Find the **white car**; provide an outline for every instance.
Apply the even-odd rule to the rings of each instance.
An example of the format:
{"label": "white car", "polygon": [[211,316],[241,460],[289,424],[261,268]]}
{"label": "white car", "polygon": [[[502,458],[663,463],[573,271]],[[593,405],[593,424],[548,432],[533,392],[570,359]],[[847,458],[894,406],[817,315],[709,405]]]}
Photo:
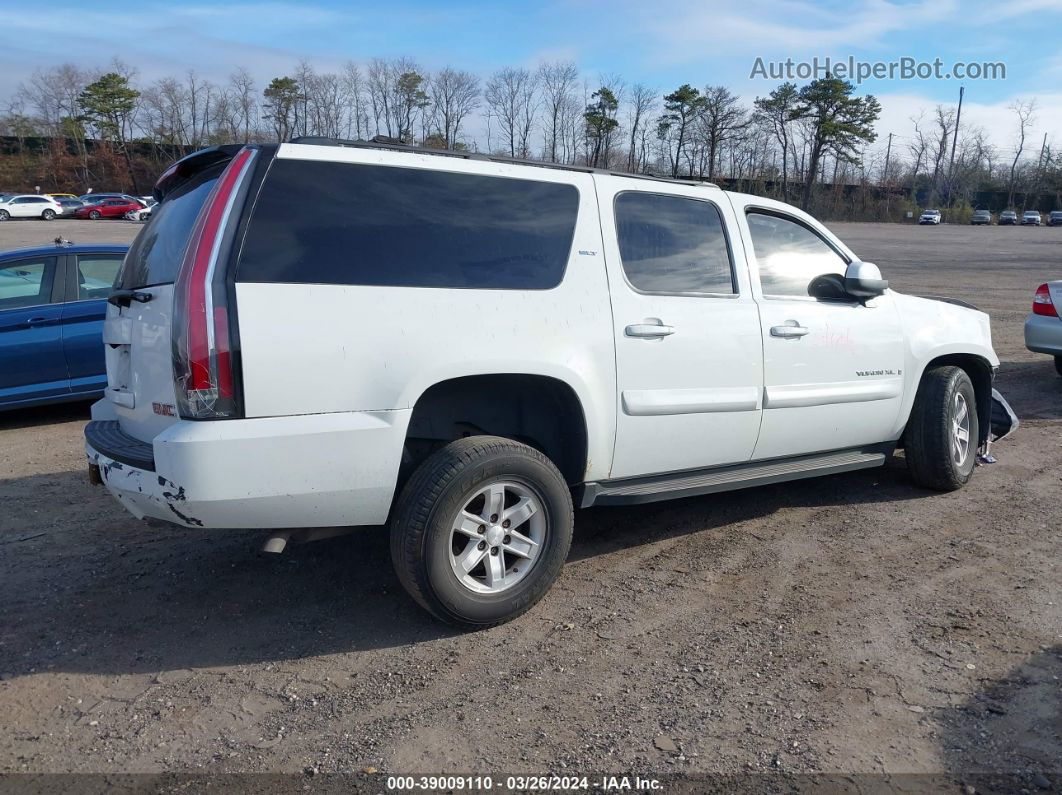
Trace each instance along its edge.
{"label": "white car", "polygon": [[37,218],[48,221],[53,220],[63,213],[63,208],[56,200],[47,196],[30,194],[12,195],[0,203],[0,221],[18,218]]}
{"label": "white car", "polygon": [[921,215],[919,219],[919,225],[938,225],[941,223],[942,215],[939,210],[926,210]]}
{"label": "white car", "polygon": [[992,436],[992,382],[997,365],[987,314],[956,303],[900,295],[815,218],[785,204],[708,185],[509,160],[316,140],[312,143],[213,148],[184,158],[156,186],[164,198],[128,253],[111,296],[104,328],[109,385],[85,431],[89,468],[131,513],[192,528],[275,528],[278,548],[292,528],[390,524],[393,564],[408,593],[436,616],[463,627],[484,627],[510,619],[535,605],[557,577],[572,539],[573,507],[642,503],[878,466],[902,446],[915,484],[944,491],[962,487]]}

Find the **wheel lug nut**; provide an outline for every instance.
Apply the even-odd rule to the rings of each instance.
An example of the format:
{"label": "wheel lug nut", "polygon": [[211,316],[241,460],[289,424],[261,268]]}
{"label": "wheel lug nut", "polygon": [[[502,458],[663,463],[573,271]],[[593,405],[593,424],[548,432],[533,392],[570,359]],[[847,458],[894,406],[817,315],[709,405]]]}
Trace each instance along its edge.
{"label": "wheel lug nut", "polygon": [[511,536],[507,535],[503,537],[503,543],[506,544],[510,544],[512,539],[511,540]]}
{"label": "wheel lug nut", "polygon": [[478,543],[477,547],[480,551],[486,548],[486,541],[482,541]]}
{"label": "wheel lug nut", "polygon": [[479,527],[478,525],[477,532],[480,534],[484,534],[486,529],[484,525],[480,525]]}
{"label": "wheel lug nut", "polygon": [[499,555],[499,548],[497,547],[492,547],[491,550],[491,554],[495,556]]}
{"label": "wheel lug nut", "polygon": [[493,524],[497,522],[498,518],[498,514],[492,514],[490,518],[490,522]]}
{"label": "wheel lug nut", "polygon": [[502,527],[508,529],[511,525],[511,521],[507,519],[502,522]]}

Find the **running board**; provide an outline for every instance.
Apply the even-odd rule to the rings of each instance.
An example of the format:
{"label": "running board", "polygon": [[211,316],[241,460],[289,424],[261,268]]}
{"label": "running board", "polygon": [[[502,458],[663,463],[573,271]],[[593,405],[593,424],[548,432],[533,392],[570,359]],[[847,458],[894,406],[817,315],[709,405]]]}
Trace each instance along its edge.
{"label": "running board", "polygon": [[891,444],[862,449],[837,451],[780,459],[775,459],[714,468],[616,480],[585,483],[581,506],[635,504],[707,494],[875,467],[883,465],[895,446]]}

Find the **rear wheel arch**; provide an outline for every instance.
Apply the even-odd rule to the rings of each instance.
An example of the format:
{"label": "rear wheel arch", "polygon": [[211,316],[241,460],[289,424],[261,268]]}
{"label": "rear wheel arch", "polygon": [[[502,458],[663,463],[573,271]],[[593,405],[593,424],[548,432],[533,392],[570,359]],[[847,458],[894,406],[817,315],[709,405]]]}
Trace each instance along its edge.
{"label": "rear wheel arch", "polygon": [[556,377],[522,373],[501,373],[462,376],[440,381],[423,390],[414,403],[406,433],[400,476],[402,482],[414,468],[434,452],[454,440],[471,436],[486,435],[515,439],[540,451],[552,460],[570,486],[583,482],[588,463],[588,430],[586,412],[573,386]]}

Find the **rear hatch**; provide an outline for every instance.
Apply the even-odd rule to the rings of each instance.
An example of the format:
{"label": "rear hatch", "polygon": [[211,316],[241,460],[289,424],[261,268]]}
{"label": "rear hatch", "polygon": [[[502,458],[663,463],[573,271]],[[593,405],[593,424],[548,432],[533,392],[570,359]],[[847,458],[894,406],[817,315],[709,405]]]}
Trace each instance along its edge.
{"label": "rear hatch", "polygon": [[[122,432],[147,443],[182,416],[175,383],[174,352],[175,311],[182,312],[176,287],[192,238],[200,233],[221,176],[240,147],[221,147],[190,155],[164,174],[155,191],[162,199],[130,247],[111,293],[103,334],[106,351],[107,379],[105,398],[113,404]],[[220,212],[230,213],[235,209],[230,201]]]}

